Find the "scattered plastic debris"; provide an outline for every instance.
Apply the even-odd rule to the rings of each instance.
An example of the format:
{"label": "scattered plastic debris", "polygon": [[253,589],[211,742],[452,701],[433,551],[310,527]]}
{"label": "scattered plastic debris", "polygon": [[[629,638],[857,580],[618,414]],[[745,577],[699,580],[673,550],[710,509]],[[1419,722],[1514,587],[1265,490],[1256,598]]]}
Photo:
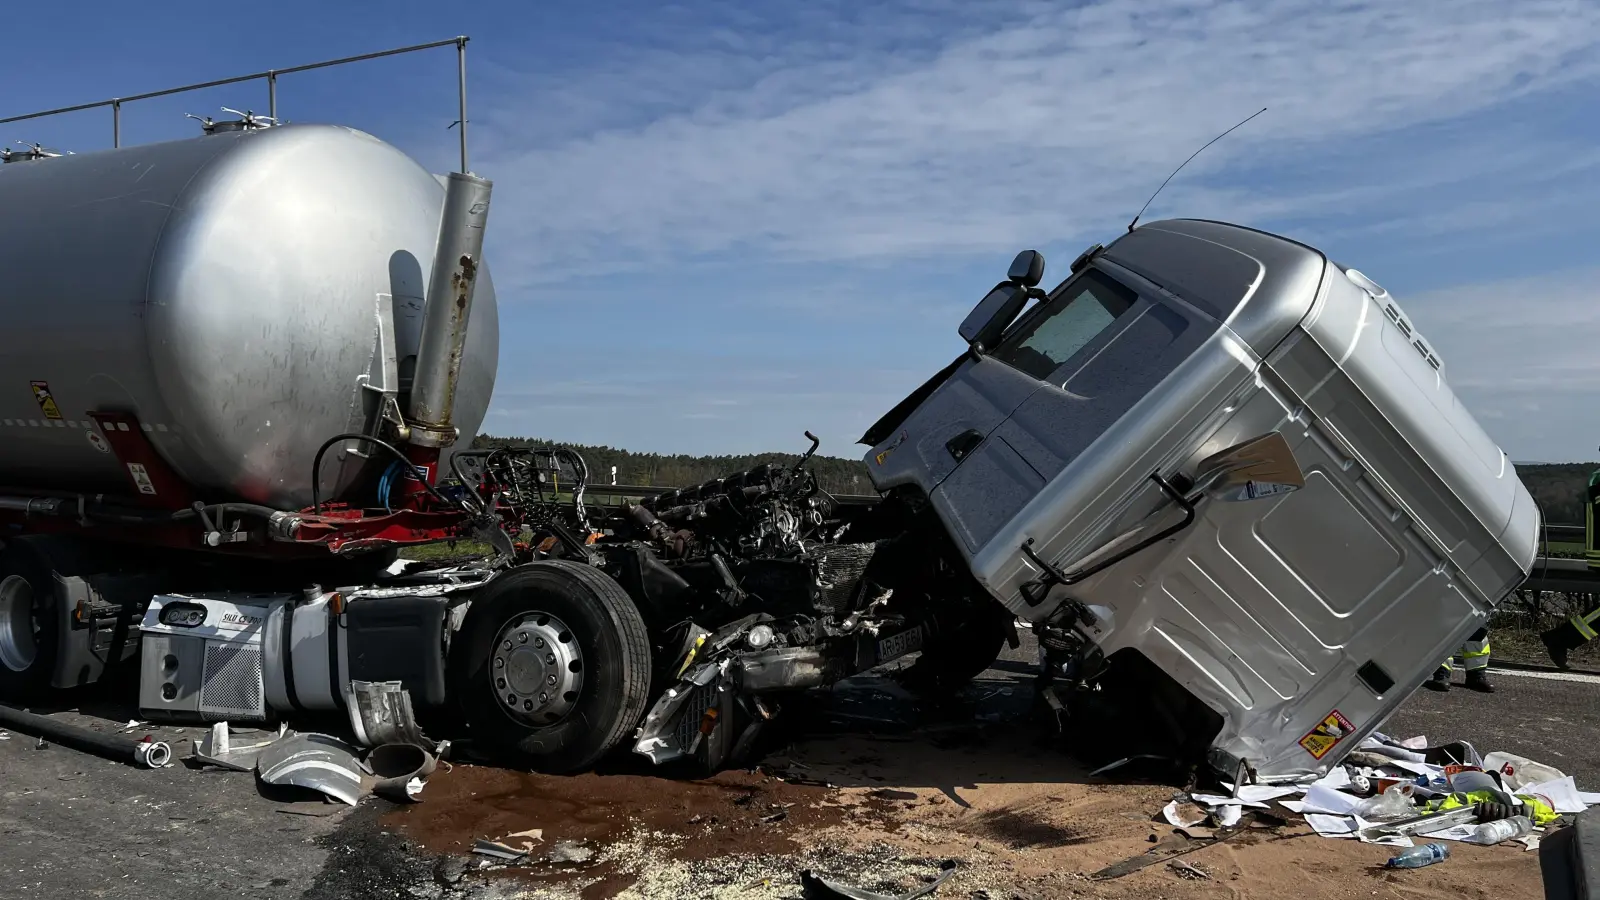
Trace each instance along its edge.
{"label": "scattered plastic debris", "polygon": [[1489,845],[1516,842],[1532,850],[1539,845],[1542,829],[1556,826],[1563,817],[1600,804],[1600,793],[1580,792],[1571,776],[1528,758],[1497,752],[1482,758],[1471,744],[1459,741],[1430,747],[1422,736],[1399,741],[1375,732],[1321,778],[1296,784],[1222,786],[1230,793],[1194,792],[1177,796],[1162,809],[1162,817],[1187,839],[1217,838],[1206,826],[1220,826],[1224,832],[1241,821],[1243,813],[1258,813],[1272,802],[1304,817],[1306,824],[1319,835],[1413,849],[1413,836],[1439,841],[1462,841]]}
{"label": "scattered plastic debris", "polygon": [[1167,804],[1163,811],[1163,816],[1168,823],[1179,828],[1188,828],[1202,824],[1210,818],[1211,814],[1194,803],[1188,802],[1181,802],[1175,799]]}
{"label": "scattered plastic debris", "polygon": [[587,862],[595,856],[595,851],[581,842],[576,841],[564,840],[553,845],[546,858],[551,863],[582,863]]}
{"label": "scattered plastic debris", "polygon": [[1385,864],[1387,868],[1419,868],[1437,863],[1449,858],[1449,849],[1446,845],[1438,843],[1432,843],[1417,847],[1413,847],[1402,852],[1389,860]]}

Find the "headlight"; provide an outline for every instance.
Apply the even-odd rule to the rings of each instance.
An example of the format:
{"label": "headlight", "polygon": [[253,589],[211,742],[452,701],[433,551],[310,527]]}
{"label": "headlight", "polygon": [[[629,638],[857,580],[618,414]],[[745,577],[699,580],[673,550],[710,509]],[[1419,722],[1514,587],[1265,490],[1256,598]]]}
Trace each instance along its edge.
{"label": "headlight", "polygon": [[201,625],[206,619],[207,611],[205,607],[194,604],[182,603],[174,603],[163,607],[158,620],[163,624],[173,627],[195,627]]}

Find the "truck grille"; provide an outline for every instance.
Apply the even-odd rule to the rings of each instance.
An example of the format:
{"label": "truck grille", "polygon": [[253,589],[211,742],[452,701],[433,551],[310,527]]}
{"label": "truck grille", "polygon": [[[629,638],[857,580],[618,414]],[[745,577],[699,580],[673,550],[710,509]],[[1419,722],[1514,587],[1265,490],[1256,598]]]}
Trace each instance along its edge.
{"label": "truck grille", "polygon": [[710,684],[694,687],[690,696],[681,709],[680,717],[673,730],[673,736],[679,747],[686,749],[692,744],[700,727],[702,719],[707,709],[718,704],[717,680],[713,680]]}
{"label": "truck grille", "polygon": [[265,720],[262,655],[259,647],[238,643],[207,642],[203,660],[199,709],[203,717],[209,721]]}
{"label": "truck grille", "polygon": [[851,609],[863,575],[877,548],[876,543],[843,544],[825,551],[817,557],[818,606],[838,613]]}

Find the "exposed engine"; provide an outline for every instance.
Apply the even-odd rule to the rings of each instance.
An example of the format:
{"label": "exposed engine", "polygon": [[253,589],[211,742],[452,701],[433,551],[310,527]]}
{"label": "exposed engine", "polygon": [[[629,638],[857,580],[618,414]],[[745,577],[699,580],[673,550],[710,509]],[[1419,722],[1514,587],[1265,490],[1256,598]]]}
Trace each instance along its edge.
{"label": "exposed engine", "polygon": [[907,684],[929,690],[964,684],[994,659],[1013,622],[939,545],[943,533],[918,532],[893,501],[843,502],[822,490],[807,464],[818,442],[808,433],[813,446],[792,466],[768,464],[630,504],[586,507],[587,466],[568,449],[470,451],[464,455],[522,516],[525,538],[506,548],[516,561],[551,556],[583,560],[602,568],[625,589],[644,615],[655,647],[657,696],[636,739],[635,750],[659,762],[689,758],[711,769],[742,756],[766,722],[776,716],[785,693],[823,686],[921,650],[922,658],[905,671]]}

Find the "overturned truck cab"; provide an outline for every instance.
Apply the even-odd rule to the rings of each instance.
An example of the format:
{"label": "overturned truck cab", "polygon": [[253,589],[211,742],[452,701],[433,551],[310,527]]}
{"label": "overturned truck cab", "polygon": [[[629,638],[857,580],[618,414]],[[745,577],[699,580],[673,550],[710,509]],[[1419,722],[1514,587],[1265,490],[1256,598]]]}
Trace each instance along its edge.
{"label": "overturned truck cab", "polygon": [[1529,574],[1536,554],[1539,513],[1507,458],[1446,384],[1446,364],[1392,296],[1370,279],[1303,243],[1212,220],[1171,220],[1146,224],[1077,258],[1066,281],[1047,293],[1038,288],[1044,260],[1027,250],[960,328],[971,349],[902,402],[863,437],[872,480],[888,502],[921,508],[941,523],[976,583],[1015,615],[1032,623],[1041,647],[1043,694],[1071,742],[1111,760],[1141,753],[1205,760],[1221,774],[1269,781],[1325,772],[1381,723]]}

